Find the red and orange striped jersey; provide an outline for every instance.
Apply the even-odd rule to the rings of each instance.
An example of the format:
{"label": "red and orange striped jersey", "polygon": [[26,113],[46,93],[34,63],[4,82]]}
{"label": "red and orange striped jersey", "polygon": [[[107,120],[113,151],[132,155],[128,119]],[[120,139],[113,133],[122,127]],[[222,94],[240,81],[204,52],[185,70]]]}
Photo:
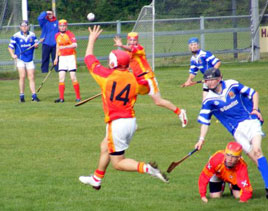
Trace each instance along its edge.
{"label": "red and orange striped jersey", "polygon": [[154,73],[151,68],[146,58],[145,50],[144,47],[139,44],[136,45],[131,45],[131,52],[129,52],[131,59],[130,63],[130,67],[132,70],[135,76],[136,77],[137,77],[143,73],[145,72],[149,72],[143,76],[142,77],[146,79],[154,77]]}
{"label": "red and orange striped jersey", "polygon": [[89,55],[85,57],[85,62],[89,71],[101,88],[102,92],[103,109],[105,114],[105,122],[109,122],[116,119],[123,118],[130,118],[135,116],[134,106],[138,94],[146,94],[148,90],[143,90],[143,86],[139,84],[145,85],[147,82],[146,80],[142,80],[138,83],[134,75],[126,69],[123,71],[115,68],[111,69],[103,67],[94,55]]}
{"label": "red and orange striped jersey", "polygon": [[209,160],[209,161],[203,169],[200,175],[199,180],[199,192],[201,197],[205,196],[206,194],[207,184],[208,184],[211,177],[215,174],[220,179],[233,185],[237,185],[240,189],[240,200],[242,201],[246,201],[252,197],[252,192],[253,190],[249,180],[247,168],[247,164],[245,162],[242,157],[240,159],[236,165],[236,166],[230,169],[225,166],[224,161],[225,160],[224,155],[224,150],[220,150],[222,151],[217,151]]}
{"label": "red and orange striped jersey", "polygon": [[[59,46],[65,46],[73,44],[71,43],[76,43],[76,39],[74,35],[71,31],[70,32],[69,30],[64,33],[58,32],[55,36],[56,42],[58,47]],[[64,49],[59,49],[59,56],[65,56],[72,55],[76,55],[76,52],[74,48],[68,48]]]}

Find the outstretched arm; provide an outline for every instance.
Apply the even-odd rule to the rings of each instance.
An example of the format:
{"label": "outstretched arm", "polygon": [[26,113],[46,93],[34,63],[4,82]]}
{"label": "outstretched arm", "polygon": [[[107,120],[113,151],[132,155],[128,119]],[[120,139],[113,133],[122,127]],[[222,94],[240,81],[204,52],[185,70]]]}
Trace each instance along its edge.
{"label": "outstretched arm", "polygon": [[99,24],[97,27],[95,24],[92,30],[90,26],[88,29],[90,34],[89,37],[89,39],[87,47],[85,56],[92,55],[93,55],[94,45],[97,39],[102,32],[103,31],[100,27]]}
{"label": "outstretched arm", "polygon": [[122,48],[125,50],[129,51],[130,53],[132,51],[131,47],[127,46],[128,45],[123,45],[122,42],[121,38],[119,36],[115,36],[114,41],[115,42],[114,46]]}
{"label": "outstretched arm", "polygon": [[206,135],[208,131],[208,127],[210,126],[203,124],[201,125],[200,134],[199,141],[195,144],[195,148],[198,148],[196,149],[201,150],[202,146],[204,143]]}
{"label": "outstretched arm", "polygon": [[187,87],[192,85],[196,83],[193,82],[193,80],[195,77],[195,75],[193,74],[189,74],[189,76],[187,80],[184,84],[181,85],[181,87]]}

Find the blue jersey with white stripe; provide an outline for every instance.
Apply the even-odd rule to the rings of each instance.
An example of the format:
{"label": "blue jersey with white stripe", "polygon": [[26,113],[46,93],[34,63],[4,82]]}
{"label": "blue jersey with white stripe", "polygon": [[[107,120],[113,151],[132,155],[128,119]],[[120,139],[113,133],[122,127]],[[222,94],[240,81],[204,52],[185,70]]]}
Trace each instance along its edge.
{"label": "blue jersey with white stripe", "polygon": [[233,80],[228,80],[224,81],[221,81],[222,87],[222,93],[218,94],[210,90],[209,91],[205,99],[202,104],[202,107],[198,117],[198,122],[206,125],[210,125],[212,114],[226,127],[229,132],[233,135],[239,123],[245,120],[250,119],[256,119],[259,117],[249,114],[252,112],[253,106],[252,98],[255,93],[255,90],[246,86],[245,86],[237,81]]}
{"label": "blue jersey with white stripe", "polygon": [[198,74],[197,73],[199,69],[203,75],[205,71],[210,68],[214,67],[216,63],[218,63],[220,60],[214,56],[211,52],[207,51],[200,50],[194,55],[192,55],[190,62],[190,66],[189,73],[194,75]]}
{"label": "blue jersey with white stripe", "polygon": [[34,33],[29,31],[25,37],[22,31],[20,31],[16,33],[11,37],[9,45],[9,48],[14,49],[14,53],[18,56],[19,59],[25,62],[29,62],[33,60],[34,50],[34,48],[31,49],[25,52],[20,55],[20,53],[24,51],[28,48],[33,45],[38,41]]}

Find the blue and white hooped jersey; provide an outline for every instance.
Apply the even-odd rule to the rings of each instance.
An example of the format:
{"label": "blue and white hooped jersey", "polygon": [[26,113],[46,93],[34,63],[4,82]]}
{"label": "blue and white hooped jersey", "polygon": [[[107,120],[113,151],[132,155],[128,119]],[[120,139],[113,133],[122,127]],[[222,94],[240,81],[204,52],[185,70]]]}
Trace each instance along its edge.
{"label": "blue and white hooped jersey", "polygon": [[14,49],[14,53],[18,56],[19,59],[24,61],[25,62],[29,62],[33,60],[34,48],[31,49],[20,55],[19,54],[24,51],[31,46],[35,44],[38,40],[33,32],[28,32],[27,36],[25,36],[24,37],[23,32],[20,31],[16,33],[11,37],[9,45],[9,48]]}
{"label": "blue and white hooped jersey", "polygon": [[199,114],[198,118],[198,122],[206,125],[210,125],[212,114],[226,127],[229,132],[233,135],[239,123],[245,120],[250,119],[259,119],[256,115],[249,114],[252,112],[253,106],[252,98],[255,93],[255,90],[246,86],[245,86],[237,81],[233,80],[227,80],[225,81],[221,81],[222,85],[222,93],[218,94],[209,90],[208,94],[202,104],[202,107]]}
{"label": "blue and white hooped jersey", "polygon": [[207,51],[199,50],[196,55],[192,55],[190,62],[190,66],[189,73],[192,74],[196,75],[198,72],[199,69],[203,75],[205,71],[210,68],[214,67],[216,63],[220,61],[219,59],[214,56],[211,52]]}

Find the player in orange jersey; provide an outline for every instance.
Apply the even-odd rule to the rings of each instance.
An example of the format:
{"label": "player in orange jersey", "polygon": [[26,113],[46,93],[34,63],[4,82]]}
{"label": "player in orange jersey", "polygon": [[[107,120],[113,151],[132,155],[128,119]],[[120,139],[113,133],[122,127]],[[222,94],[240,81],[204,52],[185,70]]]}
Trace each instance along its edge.
{"label": "player in orange jersey", "polygon": [[206,165],[202,171],[199,178],[199,191],[202,201],[206,203],[208,202],[206,195],[207,184],[209,183],[210,193],[210,198],[218,198],[222,195],[224,188],[225,182],[229,183],[232,193],[235,198],[240,198],[240,202],[245,202],[249,200],[252,196],[252,187],[249,180],[247,168],[247,165],[244,160],[241,156],[242,151],[242,147],[239,143],[235,142],[229,142],[226,147],[225,152],[224,150],[218,151],[213,155],[211,157]]}
{"label": "player in orange jersey", "polygon": [[161,97],[157,81],[155,77],[155,75],[150,66],[146,58],[145,50],[143,46],[141,46],[138,42],[138,33],[134,32],[129,32],[131,33],[128,33],[127,41],[127,45],[123,45],[122,42],[121,38],[117,36],[114,38],[115,46],[120,47],[128,51],[131,57],[130,67],[132,70],[135,76],[136,77],[144,73],[148,73],[141,76],[148,81],[149,86],[150,90],[148,94],[153,100],[155,104],[155,105],[159,106],[164,107],[174,112],[178,116],[182,123],[182,127],[186,127],[188,123],[186,112],[184,109],[180,109],[174,105],[174,104],[167,100]]}
{"label": "player in orange jersey", "polygon": [[113,50],[109,55],[109,68],[103,67],[93,54],[94,45],[102,30],[99,26],[94,26],[92,30],[89,26],[89,30],[90,34],[85,57],[85,62],[89,71],[101,88],[102,93],[103,109],[105,114],[106,130],[106,135],[101,144],[100,149],[100,157],[97,169],[92,176],[80,176],[79,180],[84,184],[90,185],[97,190],[99,190],[101,186],[101,182],[110,161],[116,170],[137,172],[141,173],[145,173],[158,178],[164,182],[168,182],[167,178],[161,173],[156,164],[140,162],[129,158],[125,158],[124,152],[129,146],[130,141],[136,130],[136,121],[134,109],[134,105],[138,94],[145,94],[149,91],[143,87],[146,87],[147,81],[142,78],[136,78],[128,69],[130,58],[126,52],[121,50]]}
{"label": "player in orange jersey", "polygon": [[62,18],[59,22],[59,31],[55,36],[56,41],[57,45],[56,50],[56,57],[54,61],[54,65],[58,64],[59,80],[59,98],[55,100],[55,103],[64,102],[65,80],[66,72],[69,72],[76,95],[76,102],[79,102],[81,100],[80,93],[80,89],[79,84],[77,80],[76,73],[77,68],[76,61],[76,53],[75,49],[77,45],[76,39],[74,35],[71,31],[67,30],[67,21],[63,19]]}

